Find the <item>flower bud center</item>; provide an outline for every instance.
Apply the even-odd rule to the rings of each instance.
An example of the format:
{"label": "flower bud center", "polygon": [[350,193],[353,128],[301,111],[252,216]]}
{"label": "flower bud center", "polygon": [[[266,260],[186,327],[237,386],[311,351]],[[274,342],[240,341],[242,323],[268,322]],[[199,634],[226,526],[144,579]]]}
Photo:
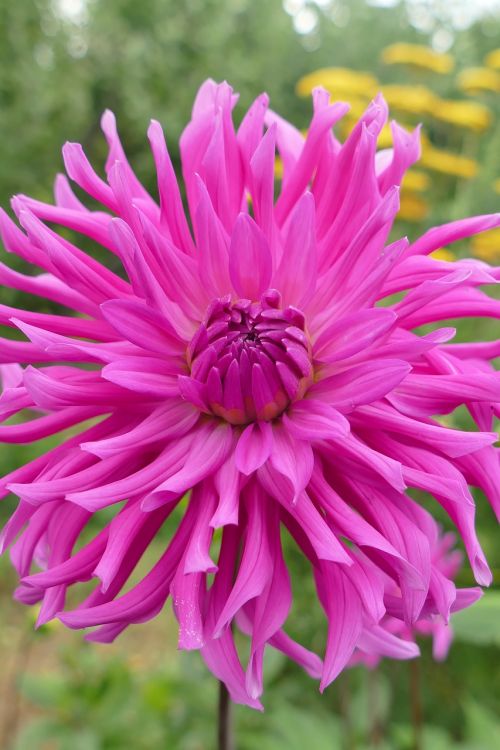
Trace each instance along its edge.
{"label": "flower bud center", "polygon": [[292,401],[302,398],[312,379],[312,370],[310,344],[305,331],[305,320],[301,311],[293,307],[281,308],[281,297],[277,291],[271,289],[264,293],[259,303],[244,299],[232,301],[229,295],[215,300],[209,305],[205,318],[188,347],[188,362],[196,389],[207,410],[233,424],[243,424],[258,420],[270,421],[283,412]]}

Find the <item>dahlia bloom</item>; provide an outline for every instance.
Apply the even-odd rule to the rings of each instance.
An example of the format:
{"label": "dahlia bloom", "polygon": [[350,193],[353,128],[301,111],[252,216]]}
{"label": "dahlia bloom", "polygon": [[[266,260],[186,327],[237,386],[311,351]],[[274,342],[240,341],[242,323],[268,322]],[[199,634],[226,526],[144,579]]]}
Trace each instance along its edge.
{"label": "dahlia bloom", "polygon": [[[109,148],[105,181],[92,168],[79,144],[67,143],[62,151],[68,176],[101,207],[83,206],[63,176],[56,178],[54,206],[19,195],[12,204],[21,228],[2,213],[1,230],[6,249],[41,271],[27,276],[0,264],[2,283],[66,307],[55,315],[0,306],[1,323],[17,328],[27,340],[0,339],[4,384],[0,405],[4,418],[32,409],[32,420],[0,427],[1,441],[27,443],[67,430],[50,450],[1,479],[1,494],[14,493],[20,502],[1,535],[21,580],[16,597],[26,603],[41,602],[39,624],[56,617],[72,628],[94,628],[87,638],[109,643],[130,625],[155,617],[170,595],[179,625],[179,648],[197,649],[236,701],[260,708],[265,647],[278,648],[320,681],[324,690],[371,637],[379,654],[400,658],[415,656],[415,648],[383,625],[388,616],[409,627],[471,603],[480,589],[457,591],[449,571],[435,554],[440,532],[436,520],[407,493],[410,487],[434,496],[457,528],[478,584],[487,586],[492,578],[474,529],[474,503],[468,485],[480,486],[500,514],[500,471],[492,420],[499,412],[500,382],[489,361],[500,354],[500,341],[453,344],[454,328],[435,326],[425,334],[418,327],[452,318],[500,315],[500,304],[477,287],[497,281],[500,271],[480,261],[443,262],[429,256],[444,245],[500,224],[500,215],[475,217],[431,229],[413,243],[387,240],[398,210],[398,185],[419,155],[419,136],[393,124],[394,149],[377,152],[377,137],[389,116],[382,96],[372,102],[344,144],[338,143],[331,128],[349,109],[320,89],[313,91],[314,114],[306,137],[269,109],[266,95],[258,97],[235,131],[231,114],[237,99],[229,85],[203,84],[180,142],[188,219],[160,125],[152,121],[148,133],[158,178],[158,202],[145,191],[127,161],[110,111],[101,120]],[[327,624],[326,645],[321,658],[291,638],[284,628],[293,598],[282,543],[282,532],[296,544],[310,565]],[[144,552],[178,505],[183,517],[160,558],[140,581],[121,593]],[[478,428],[467,432],[445,426],[438,417],[465,404]],[[55,225],[85,236],[86,245],[109,252],[107,266],[79,248]],[[74,609],[64,608],[68,587],[92,579],[95,587]],[[249,658],[243,665],[233,636],[236,627],[249,637]],[[116,513],[97,534],[88,521],[105,507]],[[284,165],[283,180],[275,186],[276,149]]]}

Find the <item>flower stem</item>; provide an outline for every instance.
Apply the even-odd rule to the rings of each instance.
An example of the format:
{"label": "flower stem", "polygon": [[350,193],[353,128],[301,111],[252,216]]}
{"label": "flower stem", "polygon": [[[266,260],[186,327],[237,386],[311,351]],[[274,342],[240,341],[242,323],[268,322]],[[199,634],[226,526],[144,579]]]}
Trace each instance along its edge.
{"label": "flower stem", "polygon": [[421,697],[421,688],[420,665],[418,660],[415,659],[409,662],[410,676],[410,694],[413,732],[413,750],[422,750],[422,738],[423,716]]}
{"label": "flower stem", "polygon": [[233,727],[233,719],[232,704],[226,687],[222,681],[219,684],[218,722],[218,750],[235,750]]}

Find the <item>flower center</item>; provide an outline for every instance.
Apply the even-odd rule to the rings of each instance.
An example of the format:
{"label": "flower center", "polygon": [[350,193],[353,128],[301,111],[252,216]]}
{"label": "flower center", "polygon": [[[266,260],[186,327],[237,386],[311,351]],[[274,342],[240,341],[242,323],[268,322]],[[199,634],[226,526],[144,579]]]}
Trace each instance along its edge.
{"label": "flower center", "polygon": [[269,421],[281,414],[292,401],[302,398],[312,379],[311,349],[305,330],[305,319],[301,311],[293,307],[281,308],[281,296],[276,290],[270,289],[262,295],[260,303],[244,299],[233,301],[229,295],[216,299],[209,305],[205,318],[188,347],[188,364],[200,398],[211,412],[233,424],[243,424],[257,420]]}

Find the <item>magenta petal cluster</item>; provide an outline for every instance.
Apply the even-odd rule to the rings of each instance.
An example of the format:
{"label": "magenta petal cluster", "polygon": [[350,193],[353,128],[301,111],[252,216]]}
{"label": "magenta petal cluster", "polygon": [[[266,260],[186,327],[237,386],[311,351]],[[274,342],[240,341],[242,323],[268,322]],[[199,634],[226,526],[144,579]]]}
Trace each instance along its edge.
{"label": "magenta petal cluster", "polygon": [[[376,626],[366,630],[362,638],[358,640],[355,650],[348,665],[353,666],[361,663],[371,669],[376,667],[384,656],[402,659],[409,659],[418,655],[419,651],[414,641],[415,635],[430,636],[432,640],[432,652],[435,660],[442,661],[446,658],[453,638],[453,629],[451,624],[441,611],[435,614],[424,605],[417,621],[408,624],[400,615],[394,616],[386,613]],[[449,585],[461,567],[462,555],[459,551],[453,548],[456,540],[454,534],[447,533],[438,535],[431,544],[431,555],[434,575],[440,578],[445,587],[447,582],[451,596],[450,601],[450,613],[467,607],[474,603],[481,596],[481,589],[475,588],[454,590],[453,585]],[[384,597],[387,602],[399,595],[397,585],[391,577],[386,575],[384,585]],[[400,649],[400,654],[396,654],[396,648]]]}
{"label": "magenta petal cluster", "polygon": [[[1,494],[14,493],[20,500],[1,536],[21,580],[15,596],[25,603],[41,602],[39,624],[58,616],[70,628],[94,628],[86,637],[109,643],[131,624],[154,618],[170,596],[179,626],[179,648],[199,649],[210,670],[225,683],[234,701],[260,708],[265,647],[281,650],[326,687],[359,652],[399,659],[414,657],[418,650],[406,637],[416,623],[447,622],[451,612],[473,603],[481,589],[456,590],[437,523],[407,489],[426,492],[447,512],[462,541],[478,585],[489,585],[491,576],[474,528],[475,505],[468,485],[480,487],[500,515],[500,466],[493,421],[499,415],[500,377],[490,362],[500,354],[500,341],[451,343],[456,330],[441,323],[452,318],[500,318],[500,303],[479,288],[500,280],[500,270],[478,261],[445,262],[430,257],[435,249],[500,224],[500,215],[479,216],[435,227],[413,242],[388,239],[398,211],[398,191],[406,170],[419,158],[419,134],[392,124],[394,149],[377,151],[377,139],[389,116],[382,96],[376,97],[342,145],[332,129],[349,108],[318,88],[313,95],[314,112],[306,137],[268,108],[267,96],[259,95],[235,130],[232,114],[237,99],[229,85],[207,81],[201,88],[180,144],[187,213],[160,125],[152,121],[148,134],[157,175],[158,199],[140,184],[125,156],[110,111],[101,120],[109,148],[105,180],[92,167],[79,144],[67,143],[62,151],[68,177],[92,199],[87,206],[74,194],[66,177],[56,178],[54,206],[20,195],[12,203],[19,225],[3,213],[0,220],[4,246],[32,266],[28,276],[0,263],[0,283],[59,305],[57,315],[0,306],[0,322],[22,333],[0,338],[3,419],[30,410],[31,420],[0,425],[0,441],[23,444],[61,433],[51,449],[1,479]],[[327,625],[324,652],[319,656],[290,637],[291,579],[284,556],[296,544],[310,568]],[[142,556],[171,514],[180,520],[158,560],[138,582],[126,585]],[[451,428],[441,417],[464,405],[472,417],[470,431]],[[72,610],[64,604],[69,586],[93,580],[93,590]],[[236,630],[249,638],[248,658],[240,659]],[[97,533],[90,519],[104,508],[109,522]],[[283,162],[283,178],[275,179],[276,154]],[[69,239],[82,234],[87,253]]]}

